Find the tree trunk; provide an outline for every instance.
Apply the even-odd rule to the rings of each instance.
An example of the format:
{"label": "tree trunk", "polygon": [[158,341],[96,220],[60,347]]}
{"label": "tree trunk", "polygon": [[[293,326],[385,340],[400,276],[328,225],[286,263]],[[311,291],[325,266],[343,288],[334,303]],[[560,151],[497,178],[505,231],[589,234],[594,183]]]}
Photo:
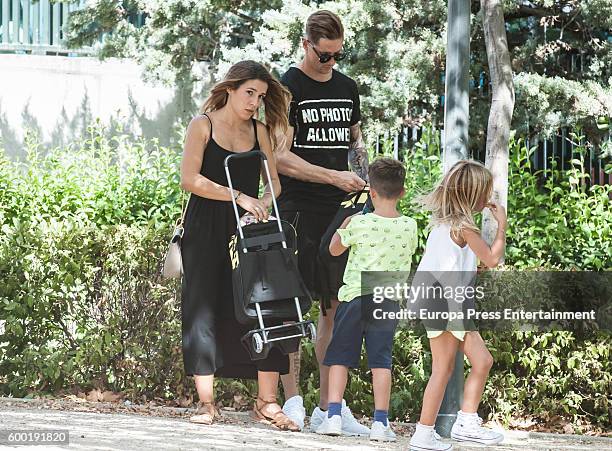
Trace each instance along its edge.
{"label": "tree trunk", "polygon": [[447,49],[445,79],[443,169],[445,174],[458,161],[468,158],[469,101],[469,72],[470,50],[470,0],[448,0]]}
{"label": "tree trunk", "polygon": [[[514,106],[514,92],[513,79],[501,0],[481,0],[484,33],[490,77],[492,84],[492,100],[487,129],[486,154],[485,165],[493,173],[494,195],[494,200],[507,208],[508,185],[509,135]],[[490,245],[495,237],[497,225],[489,210],[485,209],[483,215],[482,236]]]}

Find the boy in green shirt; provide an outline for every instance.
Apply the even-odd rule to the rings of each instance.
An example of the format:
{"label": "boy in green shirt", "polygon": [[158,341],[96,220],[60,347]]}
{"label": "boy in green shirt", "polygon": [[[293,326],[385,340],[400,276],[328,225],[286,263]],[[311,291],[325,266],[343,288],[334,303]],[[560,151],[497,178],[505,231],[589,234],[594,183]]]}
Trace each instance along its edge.
{"label": "boy in green shirt", "polygon": [[[332,255],[337,256],[350,249],[341,289],[338,296],[340,304],[335,313],[333,335],[323,363],[330,367],[329,380],[329,405],[327,418],[316,431],[320,434],[341,435],[341,404],[348,377],[348,368],[358,368],[362,343],[365,338],[368,365],[372,372],[375,409],[370,435],[370,440],[395,441],[395,436],[388,423],[388,409],[391,385],[391,368],[393,340],[397,319],[381,319],[381,312],[396,312],[399,308],[396,302],[386,299],[375,303],[371,290],[362,291],[361,271],[410,272],[411,260],[417,244],[417,228],[415,220],[401,215],[397,208],[397,203],[405,193],[404,184],[406,173],[401,162],[388,158],[380,158],[369,166],[370,193],[375,212],[348,217],[334,235],[329,248]],[[378,310],[378,315],[372,315]]]}

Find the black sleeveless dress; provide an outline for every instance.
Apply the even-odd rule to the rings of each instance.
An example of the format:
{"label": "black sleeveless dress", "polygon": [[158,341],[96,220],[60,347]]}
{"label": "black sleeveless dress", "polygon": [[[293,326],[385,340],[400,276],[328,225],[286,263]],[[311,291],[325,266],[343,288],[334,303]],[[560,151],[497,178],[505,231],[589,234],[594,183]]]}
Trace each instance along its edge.
{"label": "black sleeveless dress", "polygon": [[[229,241],[236,231],[237,224],[231,202],[206,199],[192,193],[186,212],[184,234],[181,245],[184,271],[182,286],[182,346],[185,371],[187,375],[212,375],[231,378],[257,378],[257,371],[272,371],[288,374],[289,358],[273,347],[267,359],[252,361],[239,340],[250,328],[237,322],[234,314]],[[231,161],[229,167],[234,188],[251,197],[258,198],[261,162],[257,156]],[[204,153],[201,175],[220,185],[228,186],[223,163],[225,158],[233,153],[218,145],[213,138],[211,120],[211,134]],[[260,149],[257,137],[257,125],[254,119],[255,143],[251,151]],[[244,213],[244,209],[239,209],[240,216]]]}

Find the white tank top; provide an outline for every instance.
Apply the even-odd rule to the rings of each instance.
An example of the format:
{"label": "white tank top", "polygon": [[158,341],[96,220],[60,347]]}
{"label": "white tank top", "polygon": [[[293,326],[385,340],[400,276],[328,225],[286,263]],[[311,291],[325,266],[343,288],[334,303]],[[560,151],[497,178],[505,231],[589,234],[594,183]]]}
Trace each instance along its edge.
{"label": "white tank top", "polygon": [[418,267],[417,271],[429,271],[427,272],[448,271],[475,272],[477,268],[477,257],[468,245],[461,247],[452,240],[450,233],[450,225],[446,224],[441,224],[433,227],[428,237],[424,254]]}

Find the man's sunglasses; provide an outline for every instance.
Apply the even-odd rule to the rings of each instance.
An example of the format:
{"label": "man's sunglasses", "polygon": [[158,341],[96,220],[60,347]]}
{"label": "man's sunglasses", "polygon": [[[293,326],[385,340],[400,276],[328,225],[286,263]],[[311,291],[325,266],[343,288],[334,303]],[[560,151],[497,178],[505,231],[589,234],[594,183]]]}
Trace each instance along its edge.
{"label": "man's sunglasses", "polygon": [[320,52],[316,49],[314,45],[311,41],[306,41],[308,42],[319,59],[319,61],[322,65],[328,62],[333,58],[336,62],[345,59],[346,55],[345,53],[341,52],[334,53]]}

